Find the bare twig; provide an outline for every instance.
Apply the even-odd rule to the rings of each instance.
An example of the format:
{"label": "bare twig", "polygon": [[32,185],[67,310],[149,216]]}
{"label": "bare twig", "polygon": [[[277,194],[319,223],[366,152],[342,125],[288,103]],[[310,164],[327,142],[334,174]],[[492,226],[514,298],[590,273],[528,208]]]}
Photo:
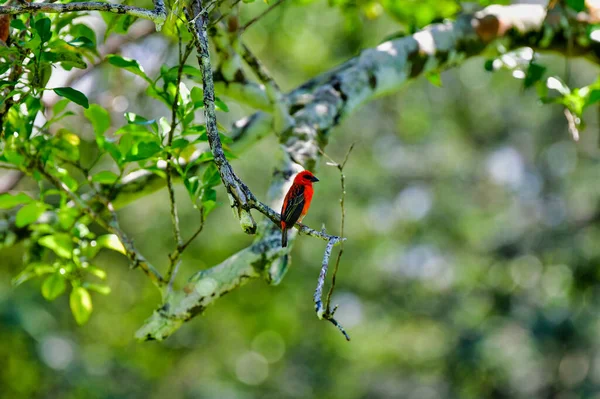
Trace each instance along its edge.
{"label": "bare twig", "polygon": [[[345,184],[345,177],[343,170],[354,147],[356,143],[353,143],[349,148],[341,164],[333,162],[324,152],[322,153],[332,161],[334,165],[339,171],[340,175],[341,193],[340,203],[341,213],[340,232],[340,236],[344,237],[345,216],[346,212],[345,207],[345,197],[346,193]],[[338,270],[344,247],[344,243],[341,242],[333,273],[332,274],[332,283],[327,296],[326,309],[330,309],[331,298],[335,288],[336,276]]]}
{"label": "bare twig", "polygon": [[283,3],[284,0],[278,0],[278,1],[274,3],[268,8],[260,14],[249,21],[243,26],[239,29],[239,33],[242,34],[242,33],[256,22],[265,16],[282,3]]}
{"label": "bare twig", "polygon": [[[343,239],[340,243],[340,247],[332,276],[332,283],[328,292],[325,306],[323,306],[322,299],[322,290],[328,269],[329,259],[333,243],[329,241],[325,251],[322,266],[314,296],[315,308],[318,318],[328,320],[339,329],[348,341],[351,340],[349,336],[341,325],[334,317],[335,313],[337,309],[337,305],[331,310],[331,298],[335,288],[336,278],[343,250]],[[327,164],[335,167],[340,171],[341,193],[340,203],[341,209],[340,235],[342,238],[344,234],[345,212],[345,177],[343,169],[355,144],[353,143],[348,150],[341,164],[336,162],[320,149],[321,154],[331,161]]]}
{"label": "bare twig", "polygon": [[[177,250],[183,245],[183,240],[181,235],[177,207],[176,208],[175,194],[172,179],[172,163],[175,161],[169,152],[166,161],[167,163],[166,170],[167,190],[168,188],[171,215],[174,237],[176,245],[176,250],[171,254],[169,267],[165,278],[168,283],[167,288],[167,297],[171,290],[179,267],[181,251]],[[179,106],[180,87],[183,69],[186,62],[194,46],[189,43],[184,51],[182,48],[182,43],[181,36],[179,36],[179,64],[176,83],[176,89],[174,99],[172,106],[172,120],[167,139],[167,145],[169,148],[172,144],[175,131],[177,124],[177,114]]]}
{"label": "bare twig", "polygon": [[568,124],[568,129],[571,134],[574,141],[578,141],[579,139],[579,126],[581,122],[580,118],[569,110],[568,108],[564,108],[564,114],[567,120]]}
{"label": "bare twig", "polygon": [[159,31],[166,19],[167,13],[163,0],[154,0],[154,10],[113,3],[93,2],[76,2],[64,4],[44,3],[26,3],[18,5],[10,5],[0,6],[0,14],[8,14],[12,15],[41,12],[46,13],[59,13],[83,11],[97,11],[108,12],[118,14],[127,14],[132,16],[150,20],[155,23],[157,29]]}

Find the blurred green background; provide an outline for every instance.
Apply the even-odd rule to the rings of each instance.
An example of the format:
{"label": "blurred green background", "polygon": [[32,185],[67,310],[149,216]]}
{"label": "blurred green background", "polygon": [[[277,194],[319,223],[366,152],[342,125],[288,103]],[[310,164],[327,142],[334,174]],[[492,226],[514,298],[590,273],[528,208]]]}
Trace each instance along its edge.
{"label": "blurred green background", "polygon": [[[599,288],[600,234],[598,125],[594,109],[587,117],[588,126],[578,143],[571,141],[560,106],[540,106],[534,91],[522,91],[522,83],[506,72],[486,73],[482,57],[442,74],[443,88],[434,87],[422,77],[395,94],[364,105],[331,133],[327,153],[340,161],[351,143],[357,142],[346,168],[347,190],[346,244],[333,303],[339,304],[337,317],[353,338],[348,344],[332,325],[315,318],[312,299],[325,243],[305,236],[295,241],[292,268],[277,288],[258,280],[231,292],[164,342],[137,343],[132,335],[160,302],[158,292],[139,271],[130,271],[124,256],[104,251],[97,263],[108,271],[109,296],[94,295],[94,313],[86,326],[77,327],[70,312],[67,295],[47,303],[39,292],[40,279],[14,289],[9,282],[22,268],[22,245],[0,252],[0,396],[4,398],[479,398],[600,398],[600,292]],[[245,39],[286,91],[348,59],[400,28],[389,16],[368,19],[322,2],[287,2],[248,30]],[[166,189],[121,209],[122,224],[141,250],[155,265],[165,269],[173,243]],[[141,82],[112,68],[101,67],[74,86],[111,111],[114,123],[122,123],[125,110],[151,117],[166,115],[168,111],[144,95]],[[225,205],[210,215],[204,231],[185,254],[177,283],[179,287],[195,271],[215,265],[253,240],[243,233]],[[320,163],[314,204],[304,222],[337,233],[340,215],[338,171]],[[275,137],[268,137],[232,163],[241,177],[259,195],[265,192],[278,150]],[[158,34],[139,42],[125,46],[122,54],[138,59],[150,75],[163,63],[175,65],[175,47]],[[575,59],[568,78],[576,87],[596,79],[597,67]],[[182,188],[178,189],[185,236],[194,231],[196,215]],[[83,118],[73,117],[63,123],[89,138],[92,130]],[[252,111],[228,101],[232,112],[221,115],[224,124]],[[564,77],[564,58],[541,56],[548,67]],[[243,7],[243,21],[260,12],[267,5],[258,3]],[[35,184],[23,180],[18,189],[35,192]],[[103,34],[100,18],[89,20]]]}

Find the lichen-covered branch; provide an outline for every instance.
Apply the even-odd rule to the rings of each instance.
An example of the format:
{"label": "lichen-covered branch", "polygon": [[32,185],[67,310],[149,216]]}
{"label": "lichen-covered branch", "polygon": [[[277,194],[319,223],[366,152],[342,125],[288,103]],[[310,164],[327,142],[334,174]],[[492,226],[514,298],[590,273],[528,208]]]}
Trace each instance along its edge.
{"label": "lichen-covered branch", "polygon": [[120,4],[99,2],[89,2],[55,3],[45,2],[41,3],[25,2],[17,4],[0,6],[0,14],[8,14],[12,15],[41,12],[46,13],[60,13],[84,11],[95,11],[108,12],[118,14],[127,14],[132,16],[149,20],[155,23],[157,30],[160,30],[166,19],[167,13],[165,5],[163,0],[155,0],[153,10]]}
{"label": "lichen-covered branch", "polygon": [[241,228],[247,233],[254,234],[257,226],[250,212],[250,199],[251,193],[244,183],[237,177],[225,156],[217,127],[213,74],[212,70],[208,39],[206,28],[208,20],[208,13],[203,7],[202,0],[191,0],[186,9],[186,14],[188,21],[188,27],[195,41],[198,54],[198,61],[202,74],[204,111],[208,141],[214,158],[214,162],[221,176],[222,181],[227,191],[231,205],[240,221]]}
{"label": "lichen-covered branch", "polygon": [[[511,37],[510,46],[514,48],[526,44],[540,46],[546,13],[543,7],[532,5],[517,5],[504,7],[490,7],[474,15],[461,17],[456,22],[434,25],[412,36],[384,43],[374,49],[370,49],[336,69],[312,80],[286,96],[292,106],[294,123],[292,127],[280,133],[285,152],[291,159],[309,169],[315,168],[319,146],[323,144],[330,129],[338,124],[343,117],[365,101],[395,90],[411,79],[427,72],[440,71],[482,51],[494,38],[504,36]],[[275,283],[281,280],[289,264],[289,253],[279,245],[279,230],[271,223],[264,231],[260,230],[255,243],[215,267],[199,273],[191,279],[185,290],[168,299],[164,306],[155,312],[137,333],[138,339],[164,339],[180,327],[182,323],[202,311],[217,298],[251,279],[262,276]],[[249,132],[259,136],[273,128],[273,116],[263,111],[234,124],[238,138]],[[323,261],[326,270],[331,249],[336,241],[328,240]],[[276,175],[271,189],[279,187],[281,174]],[[543,47],[553,48],[552,40]],[[555,32],[554,39],[560,40],[560,36]],[[588,52],[596,52],[591,46]],[[264,210],[269,217],[274,215]]]}
{"label": "lichen-covered branch", "polygon": [[[348,115],[362,104],[377,97],[394,92],[413,79],[428,73],[439,72],[458,65],[468,58],[481,54],[491,42],[500,38],[504,39],[503,44],[508,50],[526,46],[542,51],[566,52],[567,40],[560,22],[561,11],[558,6],[547,14],[544,6],[535,4],[517,4],[507,6],[493,5],[473,14],[459,16],[457,21],[431,25],[412,35],[385,42],[374,48],[364,50],[360,55],[329,71],[308,81],[285,96],[294,123],[309,118],[318,123],[318,130],[327,131],[336,126]],[[572,56],[587,56],[597,62],[600,56],[600,43],[589,40],[587,29],[590,23],[598,23],[597,19],[580,12],[571,29],[574,36]],[[260,135],[273,129],[275,119],[272,114],[261,111],[236,124],[235,134],[242,136],[247,132]]]}

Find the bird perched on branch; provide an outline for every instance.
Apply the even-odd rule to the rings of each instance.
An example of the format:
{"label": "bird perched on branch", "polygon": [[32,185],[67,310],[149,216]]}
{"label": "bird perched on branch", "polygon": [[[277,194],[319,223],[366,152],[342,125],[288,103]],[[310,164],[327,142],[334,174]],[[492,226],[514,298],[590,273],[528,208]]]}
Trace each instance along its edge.
{"label": "bird perched on branch", "polygon": [[313,196],[313,182],[320,181],[309,171],[301,171],[295,177],[293,183],[285,197],[282,207],[281,213],[282,247],[287,247],[287,234],[289,229],[293,228],[296,222],[301,222],[308,210]]}

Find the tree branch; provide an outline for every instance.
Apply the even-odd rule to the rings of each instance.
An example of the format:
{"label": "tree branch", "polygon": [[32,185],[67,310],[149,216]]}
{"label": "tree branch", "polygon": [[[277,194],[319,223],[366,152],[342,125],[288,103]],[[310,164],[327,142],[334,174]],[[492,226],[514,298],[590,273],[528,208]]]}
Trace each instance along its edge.
{"label": "tree branch", "polygon": [[[514,48],[524,44],[540,44],[546,15],[543,7],[532,5],[517,5],[504,7],[497,6],[489,7],[474,15],[461,17],[454,23],[434,25],[412,36],[384,43],[374,49],[365,50],[360,56],[347,62],[338,68],[314,79],[295,90],[287,96],[296,110],[293,114],[294,127],[283,133],[282,138],[286,152],[297,162],[307,167],[314,166],[317,158],[318,144],[342,118],[364,101],[397,89],[409,80],[427,72],[445,69],[468,57],[478,54],[495,38],[505,36],[510,38],[509,47]],[[191,280],[187,290],[168,300],[166,306],[155,313],[138,332],[137,337],[141,339],[164,339],[183,323],[202,311],[218,297],[243,284],[249,279],[263,275],[269,281],[277,283],[284,275],[289,263],[289,256],[279,245],[279,230],[270,224],[264,232],[260,232],[253,246],[241,251],[219,265],[195,275]],[[254,135],[262,135],[272,127],[272,115],[260,112],[235,124],[238,138],[249,131]],[[545,48],[557,47],[560,37],[555,26],[553,40]],[[591,44],[586,52],[596,54],[596,50]],[[278,187],[278,180],[274,179],[271,189]],[[203,283],[215,289],[203,290]],[[332,241],[328,241],[327,250],[332,247]],[[323,263],[328,263],[326,250]]]}
{"label": "tree branch", "polygon": [[46,13],[59,13],[85,11],[97,11],[108,12],[118,14],[125,14],[149,20],[155,23],[157,30],[160,30],[166,19],[167,13],[163,0],[154,0],[154,9],[152,10],[120,4],[97,2],[76,2],[64,4],[58,3],[24,3],[16,5],[10,5],[0,6],[0,14],[8,14],[12,15],[41,12]]}
{"label": "tree branch", "polygon": [[191,0],[186,9],[186,14],[188,21],[188,28],[194,38],[198,54],[198,60],[202,74],[204,111],[205,116],[208,141],[214,158],[214,162],[218,170],[229,197],[231,207],[236,211],[241,227],[246,233],[255,234],[257,226],[250,212],[249,202],[252,194],[246,186],[236,175],[224,154],[217,127],[213,75],[206,27],[208,20],[207,12],[203,8],[202,0]]}

